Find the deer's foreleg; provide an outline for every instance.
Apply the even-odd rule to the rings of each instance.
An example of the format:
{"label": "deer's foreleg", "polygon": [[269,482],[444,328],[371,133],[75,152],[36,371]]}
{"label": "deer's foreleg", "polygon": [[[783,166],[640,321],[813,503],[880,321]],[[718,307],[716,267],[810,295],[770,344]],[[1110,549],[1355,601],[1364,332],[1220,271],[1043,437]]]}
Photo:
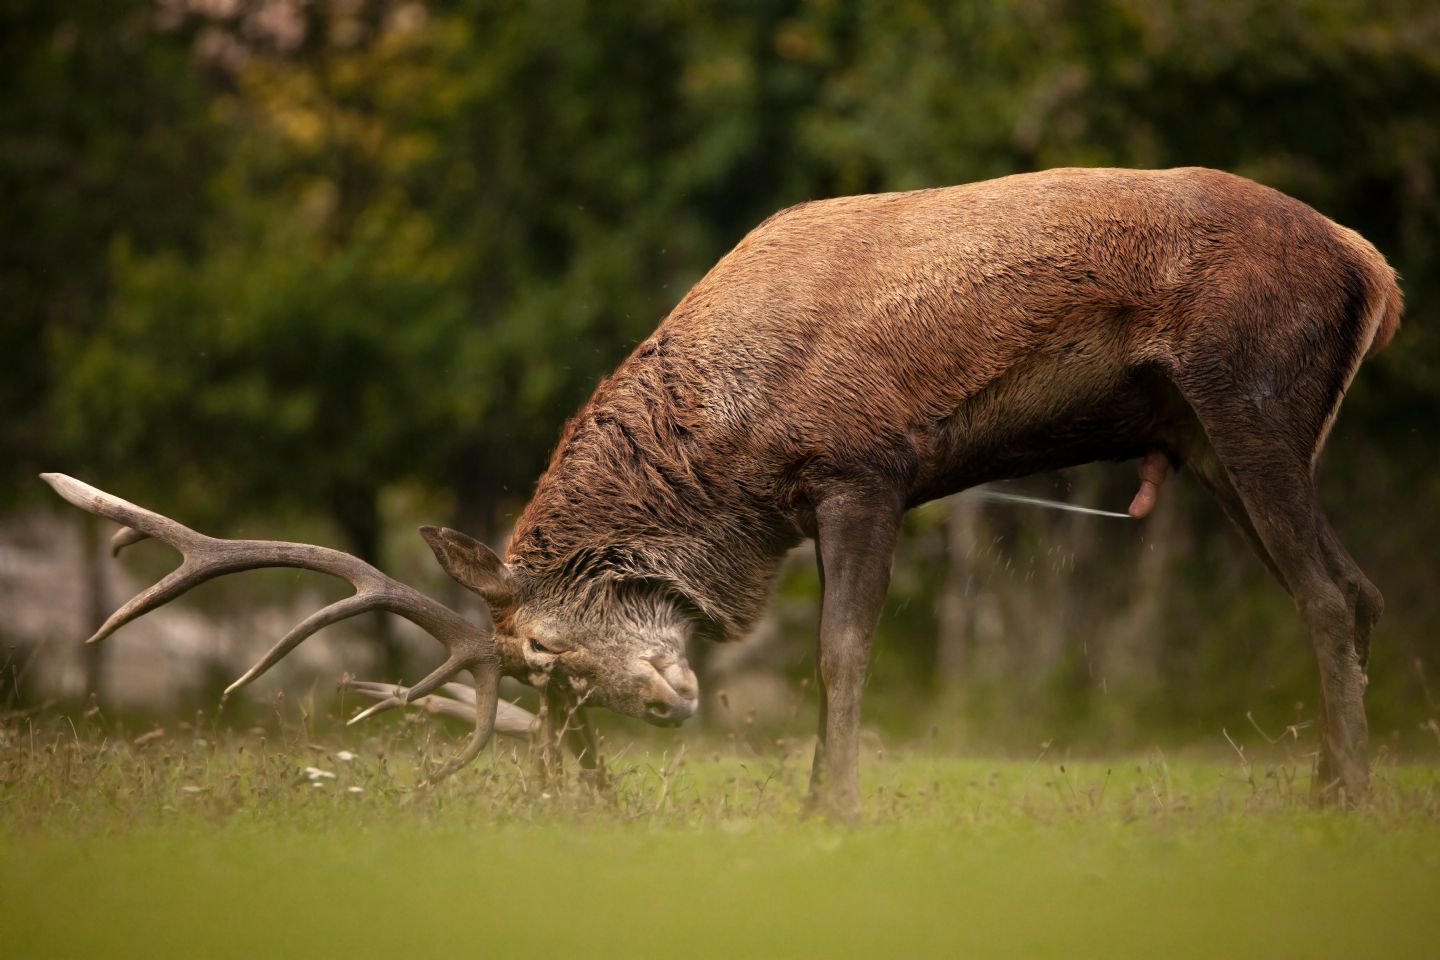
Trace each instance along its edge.
{"label": "deer's foreleg", "polygon": [[531,754],[533,771],[542,788],[552,788],[558,785],[563,774],[563,759],[561,749],[565,725],[570,712],[570,699],[558,684],[552,682],[545,685],[541,692],[540,714],[531,743]]}
{"label": "deer's foreleg", "polygon": [[821,702],[820,725],[808,802],[817,813],[843,820],[856,820],[861,812],[858,776],[861,703],[874,630],[885,600],[902,507],[890,497],[841,494],[822,503],[816,510],[817,559],[822,582],[822,599],[818,667]]}
{"label": "deer's foreleg", "polygon": [[600,750],[599,736],[583,705],[574,695],[554,684],[549,684],[543,693],[540,719],[532,746],[536,777],[544,787],[556,787],[563,777],[563,756],[566,751],[576,758],[581,770],[582,779],[601,790],[608,788],[608,780]]}
{"label": "deer's foreleg", "polygon": [[577,702],[562,733],[562,743],[566,750],[575,757],[580,767],[582,780],[601,791],[607,791],[610,785],[600,750],[600,739],[599,734],[584,707]]}

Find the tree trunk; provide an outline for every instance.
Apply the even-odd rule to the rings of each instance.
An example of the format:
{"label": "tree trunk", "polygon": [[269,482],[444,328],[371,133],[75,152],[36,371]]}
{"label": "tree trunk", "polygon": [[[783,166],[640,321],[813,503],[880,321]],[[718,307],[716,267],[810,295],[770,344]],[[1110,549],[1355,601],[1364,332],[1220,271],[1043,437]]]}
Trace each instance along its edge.
{"label": "tree trunk", "polygon": [[[344,534],[351,552],[379,569],[385,569],[381,556],[383,533],[376,488],[359,486],[341,489],[334,497],[334,518]],[[373,630],[382,678],[398,682],[404,677],[405,657],[394,635],[388,613],[378,612],[373,615]]]}
{"label": "tree trunk", "polygon": [[[1046,544],[1044,559],[1036,558],[1037,567],[1043,563],[1043,573],[1030,584],[1031,600],[1039,614],[1036,624],[1033,675],[1044,682],[1054,678],[1057,670],[1063,671],[1062,678],[1072,694],[1087,688],[1093,672],[1092,645],[1098,638],[1089,602],[1094,571],[1092,566],[1097,540],[1097,518],[1075,513],[1063,513],[1036,520],[1047,523],[1050,528],[1041,544]],[[1094,504],[1099,497],[1104,477],[1099,468],[1092,466],[1077,470],[1068,502],[1084,505]]]}
{"label": "tree trunk", "polygon": [[[102,542],[98,519],[86,513],[81,519],[80,560],[81,607],[84,619],[83,627],[87,635],[95,633],[105,621],[109,612],[107,598],[106,547]],[[84,689],[83,698],[102,698],[105,678],[105,659],[109,644],[82,644],[81,651]]]}
{"label": "tree trunk", "polygon": [[[455,460],[451,473],[455,504],[450,524],[456,529],[478,540],[503,555],[505,531],[500,511],[503,492],[493,479],[497,472],[487,468],[484,449],[472,448],[461,452]],[[448,579],[445,597],[447,604],[467,618],[479,623],[489,623],[489,612],[481,598],[457,582]]]}
{"label": "tree trunk", "polygon": [[980,501],[975,497],[955,496],[949,502],[945,527],[947,556],[947,569],[938,604],[938,637],[935,667],[936,690],[943,697],[953,696],[963,684],[974,653],[976,613],[976,589],[980,527]]}
{"label": "tree trunk", "polygon": [[1102,657],[1101,682],[1102,690],[1119,689],[1128,701],[1141,694],[1137,687],[1153,675],[1159,653],[1167,646],[1162,624],[1170,593],[1169,586],[1178,539],[1187,535],[1181,520],[1183,505],[1173,489],[1171,495],[1160,499],[1146,524],[1130,585],[1129,600],[1111,633],[1111,641]]}

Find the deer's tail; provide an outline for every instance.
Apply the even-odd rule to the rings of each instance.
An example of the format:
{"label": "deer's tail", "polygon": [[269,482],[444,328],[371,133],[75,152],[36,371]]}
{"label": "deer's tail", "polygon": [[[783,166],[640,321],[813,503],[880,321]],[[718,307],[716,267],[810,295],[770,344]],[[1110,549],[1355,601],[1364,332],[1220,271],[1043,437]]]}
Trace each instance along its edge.
{"label": "deer's tail", "polygon": [[1372,310],[1370,343],[1363,357],[1367,359],[1374,356],[1387,346],[1399,328],[1403,307],[1403,298],[1394,273],[1387,265],[1384,271],[1386,276],[1378,297],[1372,301]]}

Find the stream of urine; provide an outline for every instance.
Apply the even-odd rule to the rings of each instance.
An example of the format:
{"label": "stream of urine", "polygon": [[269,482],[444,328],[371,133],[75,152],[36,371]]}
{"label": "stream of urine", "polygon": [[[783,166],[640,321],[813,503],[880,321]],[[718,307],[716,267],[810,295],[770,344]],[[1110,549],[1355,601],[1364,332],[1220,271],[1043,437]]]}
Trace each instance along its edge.
{"label": "stream of urine", "polygon": [[974,489],[968,494],[989,502],[1011,503],[1042,507],[1089,515],[1127,519],[1132,519],[1127,513],[1110,511],[1086,507],[1054,500],[1013,494],[981,487]]}

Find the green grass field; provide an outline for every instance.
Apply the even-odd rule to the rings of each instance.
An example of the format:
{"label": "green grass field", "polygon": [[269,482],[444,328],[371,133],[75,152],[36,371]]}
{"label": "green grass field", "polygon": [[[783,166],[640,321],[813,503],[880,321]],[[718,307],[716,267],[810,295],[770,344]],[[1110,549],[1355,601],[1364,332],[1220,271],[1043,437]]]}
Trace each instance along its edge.
{"label": "green grass field", "polygon": [[0,957],[520,956],[631,957],[893,956],[1245,958],[1440,957],[1440,767],[1380,764],[1372,805],[1356,815],[1310,809],[1302,761],[1279,748],[1254,762],[1168,758],[1158,751],[1111,761],[1065,763],[1048,751],[1030,759],[986,760],[875,752],[866,759],[867,823],[854,830],[806,820],[799,813],[806,773],[803,745],[709,751],[691,736],[618,751],[613,795],[599,798],[577,782],[543,792],[510,746],[434,790],[415,791],[419,757],[443,755],[451,743],[441,732],[415,722],[384,725],[365,735],[171,731],[148,739],[33,718],[0,726]]}

